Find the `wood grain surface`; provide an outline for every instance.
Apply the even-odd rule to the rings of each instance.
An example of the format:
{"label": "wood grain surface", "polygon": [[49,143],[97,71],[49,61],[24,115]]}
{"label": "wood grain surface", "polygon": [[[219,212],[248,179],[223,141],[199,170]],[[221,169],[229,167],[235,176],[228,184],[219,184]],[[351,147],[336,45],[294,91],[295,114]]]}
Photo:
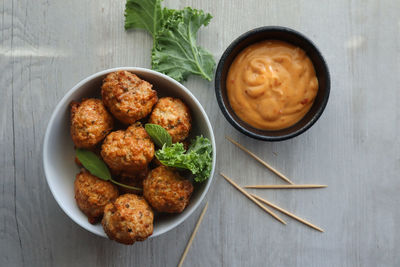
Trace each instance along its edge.
{"label": "wood grain surface", "polygon": [[[205,0],[199,1],[167,0],[163,3],[172,9],[190,6],[203,9],[215,15],[209,26],[200,31],[199,43],[211,51],[217,61],[233,39],[247,30],[264,25],[282,25],[301,31],[314,41],[323,53],[330,67],[332,82],[331,96],[327,108],[318,122],[306,133],[289,141],[270,143],[253,140],[237,132],[225,119],[217,106],[213,83],[192,76],[185,84],[202,103],[214,127],[218,152],[216,173],[223,171],[240,185],[255,184],[281,184],[281,180],[225,139],[225,134],[238,141],[298,184],[327,184],[329,188],[314,190],[248,190],[322,227],[326,232],[321,234],[282,215],[289,225],[281,224],[257,207],[217,174],[207,197],[209,208],[183,266],[399,266],[400,178],[400,1],[346,0],[246,0]],[[45,129],[53,109],[64,94],[83,78],[103,69],[120,66],[150,67],[151,37],[143,31],[124,31],[124,0],[34,0],[1,0],[0,8],[0,188],[0,266],[176,266],[202,208],[177,228],[159,237],[127,247],[96,236],[79,227],[59,208],[47,186],[42,166],[42,143]]]}

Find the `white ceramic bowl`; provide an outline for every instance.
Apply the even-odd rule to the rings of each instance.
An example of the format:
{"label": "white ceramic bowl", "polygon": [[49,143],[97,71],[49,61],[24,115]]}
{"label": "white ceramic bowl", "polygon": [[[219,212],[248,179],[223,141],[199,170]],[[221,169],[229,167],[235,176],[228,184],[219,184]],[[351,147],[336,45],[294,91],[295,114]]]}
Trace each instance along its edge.
{"label": "white ceramic bowl", "polygon": [[126,70],[134,73],[153,84],[153,88],[157,91],[159,96],[169,96],[178,97],[184,101],[189,107],[192,113],[192,127],[191,138],[201,134],[210,139],[213,147],[213,166],[210,178],[206,181],[200,184],[195,184],[195,188],[188,207],[181,214],[161,215],[156,217],[154,223],[154,231],[151,237],[155,237],[164,233],[177,226],[190,216],[199,205],[209,189],[214,174],[216,158],[216,147],[212,127],[206,114],[202,106],[189,90],[179,83],[166,75],[148,69],[132,67],[122,67],[102,71],[92,75],[80,82],[69,91],[61,100],[56,107],[52,115],[48,124],[44,139],[43,150],[43,165],[48,185],[55,199],[59,205],[68,216],[79,225],[89,231],[100,236],[107,237],[100,224],[93,225],[89,223],[87,218],[80,210],[77,206],[74,197],[74,184],[75,177],[79,170],[78,166],[74,163],[74,146],[70,136],[70,118],[69,103],[74,100],[78,101],[86,97],[99,97],[102,81],[107,74],[119,70]]}

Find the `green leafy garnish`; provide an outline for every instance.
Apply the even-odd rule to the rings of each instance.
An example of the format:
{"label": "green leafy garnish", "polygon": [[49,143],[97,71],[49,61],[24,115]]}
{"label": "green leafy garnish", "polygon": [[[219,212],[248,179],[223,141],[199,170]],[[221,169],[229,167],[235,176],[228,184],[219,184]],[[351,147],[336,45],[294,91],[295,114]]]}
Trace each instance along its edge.
{"label": "green leafy garnish", "polygon": [[155,38],[163,22],[163,15],[161,7],[161,0],[129,0],[126,2],[125,17],[125,29],[138,28],[146,30]]}
{"label": "green leafy garnish", "polygon": [[211,82],[215,65],[213,55],[196,44],[197,32],[202,25],[207,26],[212,18],[211,14],[206,14],[201,10],[192,9],[188,6],[182,10],[172,10],[164,9],[164,14],[165,26],[162,27],[157,37],[156,45],[152,52],[152,68],[169,76],[179,81],[186,80],[190,74],[198,75]]}
{"label": "green leafy garnish", "polygon": [[103,180],[107,181],[111,179],[111,174],[108,168],[104,162],[104,161],[99,158],[96,154],[90,151],[82,149],[76,149],[76,155],[79,160],[86,169],[93,175]]}
{"label": "green leafy garnish", "polygon": [[208,179],[211,173],[212,163],[212,146],[209,139],[205,138],[202,136],[197,136],[192,142],[187,152],[186,152],[182,143],[176,143],[170,146],[164,145],[162,149],[156,151],[156,157],[162,164],[166,166],[173,167],[190,170],[195,176],[194,180],[197,182],[202,182]]}
{"label": "green leafy garnish", "polygon": [[168,132],[161,126],[160,125],[147,123],[145,126],[145,129],[148,134],[149,134],[153,141],[157,146],[161,148],[165,143],[168,147],[169,146],[172,144],[172,138]]}
{"label": "green leafy garnish", "polygon": [[203,48],[197,45],[197,32],[201,26],[207,26],[212,18],[211,14],[198,10],[187,7],[182,10],[177,10],[165,8],[161,9],[161,0],[127,0],[125,12],[125,29],[138,28],[147,30],[153,37],[152,62],[152,69],[165,74],[179,81],[186,80],[190,74],[198,75],[211,82],[215,65],[213,55]]}
{"label": "green leafy garnish", "polygon": [[132,190],[136,190],[140,191],[143,189],[135,187],[126,185],[118,182],[113,179],[112,178],[111,174],[107,166],[101,158],[100,158],[94,153],[88,150],[81,149],[77,148],[79,149],[76,149],[76,156],[83,166],[93,175],[103,180],[112,182],[113,183],[118,185]]}

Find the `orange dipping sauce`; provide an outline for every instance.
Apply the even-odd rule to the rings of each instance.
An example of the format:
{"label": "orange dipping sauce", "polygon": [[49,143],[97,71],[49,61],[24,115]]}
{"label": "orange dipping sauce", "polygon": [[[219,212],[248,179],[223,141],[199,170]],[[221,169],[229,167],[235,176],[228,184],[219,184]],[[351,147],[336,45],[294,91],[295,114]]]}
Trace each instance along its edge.
{"label": "orange dipping sauce", "polygon": [[274,40],[269,40],[254,44],[244,49],[234,60],[229,70],[226,83],[228,96],[230,104],[234,111],[243,121],[256,128],[264,130],[279,130],[292,126],[304,117],[311,107],[318,92],[318,80],[316,76],[314,67],[311,61],[303,50],[286,42]]}

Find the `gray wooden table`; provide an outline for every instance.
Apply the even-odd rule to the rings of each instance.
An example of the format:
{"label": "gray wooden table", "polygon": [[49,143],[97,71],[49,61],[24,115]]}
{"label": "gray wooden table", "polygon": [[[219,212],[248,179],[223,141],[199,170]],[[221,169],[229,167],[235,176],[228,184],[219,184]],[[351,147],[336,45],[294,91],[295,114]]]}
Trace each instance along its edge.
{"label": "gray wooden table", "polygon": [[[304,134],[290,141],[269,143],[253,140],[239,133],[228,124],[217,106],[213,83],[192,77],[185,84],[201,102],[208,114],[214,127],[218,149],[217,170],[225,172],[240,184],[281,183],[279,179],[227,141],[223,136],[228,135],[245,145],[298,183],[320,183],[330,185],[326,190],[256,191],[262,196],[324,228],[326,232],[320,233],[286,217],[289,225],[283,226],[245,198],[217,174],[207,197],[210,206],[185,262],[186,266],[400,266],[400,260],[400,208],[400,34],[400,1],[331,0],[327,1],[269,0],[218,0],[189,1],[167,0],[164,4],[172,9],[188,6],[204,9],[214,15],[211,25],[200,32],[199,42],[213,53],[217,61],[230,42],[244,31],[263,25],[281,25],[296,29],[307,35],[319,46],[329,65],[332,78],[332,92],[327,108],[317,124]],[[124,246],[89,233],[70,220],[57,205],[46,184],[41,161],[43,135],[49,118],[56,104],[69,89],[84,77],[103,69],[120,66],[150,67],[151,37],[142,31],[124,32],[124,0],[34,0],[1,0],[0,5],[0,172],[0,266],[176,266],[200,213],[200,209],[179,227],[159,237],[131,246]]]}

